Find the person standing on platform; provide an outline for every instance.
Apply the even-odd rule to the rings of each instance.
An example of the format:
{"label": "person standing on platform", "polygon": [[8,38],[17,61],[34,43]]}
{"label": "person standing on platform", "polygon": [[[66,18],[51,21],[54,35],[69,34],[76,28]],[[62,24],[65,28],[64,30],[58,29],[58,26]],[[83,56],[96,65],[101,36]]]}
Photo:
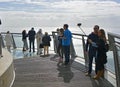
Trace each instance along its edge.
{"label": "person standing on platform", "polygon": [[37,55],[42,54],[42,48],[40,48],[40,44],[42,44],[42,38],[43,36],[42,29],[39,29],[39,30],[36,35],[37,47]]}
{"label": "person standing on platform", "polygon": [[54,49],[55,53],[59,54],[58,53],[57,49],[58,51],[58,46],[59,42],[58,38],[60,30],[61,29],[57,28],[56,33],[55,35],[55,32],[53,36],[54,44]]}
{"label": "person standing on platform", "polygon": [[95,48],[96,46],[97,51],[96,58],[96,64],[97,72],[95,76],[92,78],[96,79],[99,79],[100,77],[104,77],[104,64],[108,63],[107,62],[107,56],[106,51],[107,53],[106,49],[106,46],[105,46],[107,42],[105,34],[105,31],[102,29],[101,29],[98,31],[98,35],[99,37],[96,43],[94,42],[90,39],[89,38],[89,43],[91,43]]}
{"label": "person standing on platform", "polygon": [[63,29],[64,27],[64,31],[62,41],[63,50],[65,58],[65,65],[68,65],[70,61],[70,47],[72,36],[71,31],[68,29],[69,25],[68,24],[64,24]]}
{"label": "person standing on platform", "polygon": [[62,27],[59,32],[58,40],[59,40],[57,51],[57,53],[58,53],[60,58],[59,59],[58,65],[61,63],[63,63],[63,50],[62,41],[64,30]]}
{"label": "person standing on platform", "polygon": [[43,44],[44,48],[44,55],[49,55],[49,48],[51,39],[47,32],[45,32],[45,34],[42,39]]}
{"label": "person standing on platform", "polygon": [[[87,74],[86,72],[86,76],[90,76],[92,71],[92,68],[93,58],[95,58],[95,63],[96,61],[96,53],[97,51],[95,47],[93,46],[92,45],[89,41],[90,40],[91,40],[96,43],[98,39],[98,33],[99,27],[100,26],[96,25],[94,27],[94,32],[93,32],[90,34],[89,34],[86,45],[86,53],[88,53],[89,61],[89,67],[88,65],[89,68]],[[96,74],[97,72],[97,67],[95,70]],[[89,48],[89,49],[88,50],[88,48]]]}
{"label": "person standing on platform", "polygon": [[23,47],[23,51],[29,50],[28,49],[28,45],[27,40],[28,34],[27,36],[26,30],[24,30],[22,31],[22,35]]}
{"label": "person standing on platform", "polygon": [[31,44],[33,47],[33,52],[35,52],[35,46],[34,46],[36,31],[35,33],[34,28],[30,28],[32,29],[28,32],[29,42],[29,50],[30,48],[29,52],[31,52]]}
{"label": "person standing on platform", "polygon": [[5,39],[7,48],[10,53],[12,51],[10,49],[13,44],[13,40],[12,36],[8,30],[5,37]]}

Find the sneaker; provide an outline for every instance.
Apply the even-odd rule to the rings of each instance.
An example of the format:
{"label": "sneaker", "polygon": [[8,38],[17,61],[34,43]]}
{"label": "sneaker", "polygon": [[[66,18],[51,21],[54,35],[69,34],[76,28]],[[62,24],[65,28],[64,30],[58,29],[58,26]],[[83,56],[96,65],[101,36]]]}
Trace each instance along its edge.
{"label": "sneaker", "polygon": [[89,73],[85,73],[86,76],[91,76],[91,74]]}
{"label": "sneaker", "polygon": [[22,50],[25,51],[27,50]]}
{"label": "sneaker", "polygon": [[60,57],[59,60],[60,63],[63,63],[63,58]]}
{"label": "sneaker", "polygon": [[97,75],[93,77],[94,80],[98,80],[99,78]]}
{"label": "sneaker", "polygon": [[0,55],[0,58],[4,56],[2,55]]}

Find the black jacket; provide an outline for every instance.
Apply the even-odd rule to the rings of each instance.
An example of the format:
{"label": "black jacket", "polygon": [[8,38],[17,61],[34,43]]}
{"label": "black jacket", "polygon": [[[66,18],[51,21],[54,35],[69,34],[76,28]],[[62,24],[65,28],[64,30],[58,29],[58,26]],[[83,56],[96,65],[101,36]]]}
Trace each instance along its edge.
{"label": "black jacket", "polygon": [[97,50],[97,61],[100,63],[105,64],[107,62],[107,58],[105,45],[105,41],[104,40],[99,38],[97,42],[98,47]]}
{"label": "black jacket", "polygon": [[36,32],[34,30],[30,30],[28,33],[29,40],[35,40],[35,38]]}
{"label": "black jacket", "polygon": [[22,33],[22,40],[27,38],[28,35],[27,34],[24,30]]}
{"label": "black jacket", "polygon": [[50,43],[51,39],[49,35],[45,35],[44,37],[43,35],[42,42],[44,46],[50,46]]}
{"label": "black jacket", "polygon": [[96,56],[96,48],[92,46],[92,44],[88,42],[88,39],[90,39],[94,42],[96,43],[98,40],[98,35],[97,35],[92,32],[93,33],[89,34],[86,44],[86,51],[90,52],[89,53],[89,55]]}

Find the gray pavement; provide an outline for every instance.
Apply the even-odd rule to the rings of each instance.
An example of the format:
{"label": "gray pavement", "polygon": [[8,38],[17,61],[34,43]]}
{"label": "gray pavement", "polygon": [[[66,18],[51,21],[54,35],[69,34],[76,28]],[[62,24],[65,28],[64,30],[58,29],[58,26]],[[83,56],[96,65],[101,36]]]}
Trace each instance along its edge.
{"label": "gray pavement", "polygon": [[85,67],[79,63],[75,62],[74,62],[69,66],[59,65],[59,66],[57,65],[58,57],[57,57],[53,54],[49,55],[51,56],[46,56],[38,57],[40,56],[34,57],[32,57],[20,59],[14,60],[14,64],[16,75],[15,81],[12,87],[113,87],[105,80],[94,80],[90,77],[85,76],[84,71],[85,71]]}

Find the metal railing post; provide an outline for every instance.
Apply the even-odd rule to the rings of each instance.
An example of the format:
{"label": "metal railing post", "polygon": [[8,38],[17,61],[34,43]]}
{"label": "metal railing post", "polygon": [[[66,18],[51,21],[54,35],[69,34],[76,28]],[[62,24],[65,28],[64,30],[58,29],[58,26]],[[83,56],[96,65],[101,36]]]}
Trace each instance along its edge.
{"label": "metal railing post", "polygon": [[2,34],[1,37],[1,43],[3,48],[5,48],[5,45],[4,40]]}
{"label": "metal railing post", "polygon": [[116,77],[116,81],[117,85],[116,83],[117,87],[120,87],[120,70],[119,59],[117,58],[119,58],[116,45],[115,46],[115,41],[114,36],[113,36],[109,34],[108,35],[108,39],[110,43],[111,50],[113,51],[114,60],[115,68]]}
{"label": "metal railing post", "polygon": [[16,49],[17,47],[14,39],[13,34],[11,34],[13,42],[13,48]]}
{"label": "metal railing post", "polygon": [[54,51],[56,54],[57,52],[56,53],[56,48],[55,37],[55,32],[52,32],[53,39]]}
{"label": "metal railing post", "polygon": [[89,65],[88,64],[88,57],[85,51],[85,47],[86,48],[84,36],[82,36],[82,40],[83,48],[83,52],[85,60],[85,66]]}
{"label": "metal railing post", "polygon": [[2,55],[2,37],[0,33],[0,58]]}
{"label": "metal railing post", "polygon": [[[0,57],[2,57],[2,36],[0,32]],[[0,26],[2,23],[0,18],[0,20]]]}
{"label": "metal railing post", "polygon": [[77,56],[74,48],[73,40],[71,38],[70,49],[70,54],[72,59],[75,60],[73,59]]}

